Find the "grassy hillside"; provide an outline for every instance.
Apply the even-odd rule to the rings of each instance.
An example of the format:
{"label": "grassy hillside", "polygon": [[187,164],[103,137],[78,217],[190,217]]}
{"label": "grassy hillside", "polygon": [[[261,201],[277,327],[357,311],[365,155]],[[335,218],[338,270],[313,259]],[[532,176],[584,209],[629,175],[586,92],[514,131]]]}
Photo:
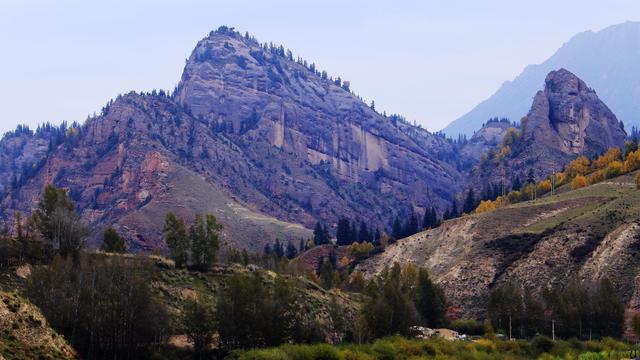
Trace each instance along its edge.
{"label": "grassy hillside", "polygon": [[68,345],[64,338],[50,328],[46,320],[39,309],[17,294],[0,291],[0,358],[13,359],[74,359],[76,355],[75,351]]}
{"label": "grassy hillside", "polygon": [[444,222],[441,227],[423,232],[397,242],[383,252],[363,262],[357,267],[369,276],[380,273],[386,266],[395,262],[408,262],[427,267],[439,283],[443,285],[452,305],[461,308],[466,316],[483,316],[486,295],[497,285],[512,282],[539,294],[544,286],[560,287],[571,281],[588,282],[608,277],[625,302],[628,314],[635,312],[640,303],[640,190],[635,189],[635,172],[573,191],[567,186],[560,188],[556,194],[508,206],[489,212],[470,215]]}

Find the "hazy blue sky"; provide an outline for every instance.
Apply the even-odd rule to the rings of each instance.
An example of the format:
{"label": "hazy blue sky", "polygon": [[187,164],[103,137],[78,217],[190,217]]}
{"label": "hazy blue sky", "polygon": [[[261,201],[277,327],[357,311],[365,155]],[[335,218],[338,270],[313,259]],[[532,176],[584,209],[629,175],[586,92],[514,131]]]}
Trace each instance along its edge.
{"label": "hazy blue sky", "polygon": [[504,1],[493,0],[475,1],[315,1],[135,1],[50,0],[46,1],[0,0],[0,131],[11,129],[18,123],[36,124],[44,121],[83,120],[90,113],[97,112],[110,98],[130,90],[172,89],[179,79],[185,60],[198,40],[222,24],[253,34],[259,40],[281,44],[330,73],[351,81],[352,89],[366,100],[375,100],[378,109],[402,114],[432,130],[439,129],[493,93],[503,81],[514,78],[527,64],[542,62],[574,34],[590,29],[597,30],[623,21],[640,19],[640,0],[585,1],[572,0]]}

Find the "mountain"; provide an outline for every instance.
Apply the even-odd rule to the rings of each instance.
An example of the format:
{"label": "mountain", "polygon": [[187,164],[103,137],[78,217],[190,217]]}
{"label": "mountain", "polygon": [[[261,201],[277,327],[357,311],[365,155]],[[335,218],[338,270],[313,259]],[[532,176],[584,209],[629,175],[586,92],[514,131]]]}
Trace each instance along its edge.
{"label": "mountain", "polygon": [[517,125],[505,118],[501,119],[493,118],[484,123],[480,129],[474,132],[473,136],[464,144],[460,150],[460,153],[464,156],[473,159],[477,162],[479,162],[482,156],[486,154],[491,149],[501,144],[508,129]]}
{"label": "mountain", "polygon": [[199,42],[188,59],[180,82],[172,95],[155,91],[149,94],[128,93],[109,102],[100,115],[64,129],[15,132],[0,142],[0,156],[14,156],[0,172],[0,189],[4,190],[0,214],[8,222],[16,211],[29,213],[47,183],[68,189],[85,219],[93,226],[92,245],[96,245],[103,227],[114,226],[125,235],[131,251],[149,251],[163,246],[161,232],[164,215],[170,210],[190,219],[197,212],[213,212],[225,226],[225,239],[232,245],[258,250],[277,237],[285,241],[311,237],[310,229],[318,220],[334,225],[341,216],[360,219],[384,228],[395,214],[433,206],[443,209],[462,188],[464,178],[458,167],[453,143],[412,125],[399,116],[385,116],[376,112],[350,91],[348,82],[331,78],[303,60],[294,60],[292,54],[281,47],[264,45],[223,26]]}
{"label": "mountain", "polygon": [[560,171],[564,165],[580,155],[595,156],[613,147],[623,148],[626,137],[622,124],[605,104],[587,84],[572,73],[565,69],[549,72],[546,78],[544,90],[537,92],[527,116],[522,119],[519,130],[513,129],[510,136],[506,136],[497,149],[488,153],[486,158],[475,171],[479,181],[471,182],[487,184],[497,182],[504,175],[509,179],[519,178],[525,180],[532,170],[535,178],[540,178],[554,171]]}
{"label": "mountain", "polygon": [[640,227],[637,220],[640,209],[640,191],[636,190],[635,180],[636,172],[577,190],[569,190],[569,186],[560,187],[556,195],[542,197],[537,200],[508,206],[491,212],[466,216],[444,222],[441,226],[398,241],[356,267],[368,276],[378,274],[387,266],[396,262],[425,266],[437,282],[442,285],[452,306],[460,308],[465,319],[484,315],[486,298],[490,290],[501,284],[513,283],[539,296],[544,288],[562,286],[573,280],[587,283],[608,277],[625,303],[627,312],[637,313],[640,305]]}
{"label": "mountain", "polygon": [[471,135],[487,119],[495,117],[505,117],[517,122],[526,113],[532,98],[543,85],[546,74],[555,69],[565,68],[574,73],[591,85],[603,100],[627,127],[640,126],[640,42],[640,22],[628,22],[612,26],[597,32],[587,31],[574,36],[543,63],[528,66],[512,81],[507,81],[490,97],[479,104],[466,114],[449,124],[443,131],[450,136],[461,134]]}

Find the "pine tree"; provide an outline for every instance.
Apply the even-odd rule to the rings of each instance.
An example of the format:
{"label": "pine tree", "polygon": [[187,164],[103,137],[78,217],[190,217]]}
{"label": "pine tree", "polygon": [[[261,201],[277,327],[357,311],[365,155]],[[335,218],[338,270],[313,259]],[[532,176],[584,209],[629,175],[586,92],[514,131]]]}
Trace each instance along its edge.
{"label": "pine tree", "polygon": [[392,238],[395,240],[402,238],[402,226],[400,222],[400,220],[398,216],[396,216],[392,226]]}
{"label": "pine tree", "polygon": [[372,242],[373,240],[366,224],[364,221],[360,221],[360,226],[358,238],[359,242]]}
{"label": "pine tree", "polygon": [[531,184],[535,184],[535,177],[533,169],[529,169],[527,176],[527,183]]}
{"label": "pine tree", "polygon": [[103,235],[103,240],[101,246],[101,250],[106,252],[113,253],[122,253],[126,252],[126,247],[124,239],[117,233],[115,229],[111,228],[106,228]]}
{"label": "pine tree", "polygon": [[426,324],[426,326],[434,328],[444,326],[446,322],[446,300],[443,289],[434,283],[433,283],[426,269],[420,269],[418,273],[417,284],[415,294],[415,301],[416,307]]}
{"label": "pine tree", "polygon": [[349,245],[360,241],[358,237],[358,231],[356,221],[354,221],[350,223],[349,240]]}
{"label": "pine tree", "polygon": [[522,184],[519,176],[516,176],[513,181],[511,189],[515,191],[517,191],[521,190],[522,186]]}
{"label": "pine tree", "polygon": [[329,235],[326,226],[327,225],[323,226],[320,222],[317,222],[314,228],[314,243],[317,245],[321,245],[328,244],[330,241]]}
{"label": "pine tree", "polygon": [[346,218],[339,218],[336,237],[337,241],[337,245],[342,246],[346,246],[351,245],[352,241],[351,226],[350,221]]}
{"label": "pine tree", "polygon": [[286,255],[288,259],[292,259],[296,257],[298,253],[296,248],[292,243],[291,241],[288,241],[286,249]]}
{"label": "pine tree", "polygon": [[452,204],[452,207],[450,213],[450,218],[455,218],[459,216],[461,214],[459,214],[457,202],[454,200]]}
{"label": "pine tree", "polygon": [[403,229],[403,237],[407,237],[413,235],[417,233],[419,228],[418,219],[412,211],[411,214],[407,220],[406,219],[405,225]]}
{"label": "pine tree", "polygon": [[279,239],[276,239],[274,247],[274,252],[278,258],[282,258],[285,254],[284,247],[282,243],[281,243]]}
{"label": "pine tree", "polygon": [[467,194],[463,207],[463,212],[466,213],[470,213],[475,209],[476,205],[476,200],[473,188],[470,188]]}

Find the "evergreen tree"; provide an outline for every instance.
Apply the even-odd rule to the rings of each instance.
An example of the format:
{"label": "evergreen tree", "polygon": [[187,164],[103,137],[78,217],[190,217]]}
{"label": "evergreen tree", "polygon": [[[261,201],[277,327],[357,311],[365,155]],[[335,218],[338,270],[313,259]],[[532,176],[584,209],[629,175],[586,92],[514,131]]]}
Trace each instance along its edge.
{"label": "evergreen tree", "polygon": [[529,169],[527,176],[527,183],[531,184],[535,184],[535,177],[533,169]]}
{"label": "evergreen tree", "polygon": [[288,259],[292,259],[296,257],[298,253],[296,248],[292,243],[291,241],[288,241],[286,249],[286,255]]}
{"label": "evergreen tree", "polygon": [[349,244],[352,244],[361,241],[358,237],[359,233],[358,232],[356,221],[352,221],[354,222],[350,222],[349,240]]}
{"label": "evergreen tree", "polygon": [[419,229],[419,224],[418,219],[414,213],[413,214],[413,210],[410,215],[406,221],[403,230],[403,237],[407,237],[413,235],[417,233]]}
{"label": "evergreen tree", "polygon": [[299,246],[299,252],[302,253],[305,251],[306,251],[306,244],[304,240],[305,239],[300,239]]}
{"label": "evergreen tree", "polygon": [[163,231],[165,240],[171,256],[178,268],[186,266],[188,261],[189,242],[186,225],[183,219],[178,217],[172,213],[168,213],[165,219],[165,223]]}
{"label": "evergreen tree", "polygon": [[327,230],[326,225],[324,226],[319,222],[317,222],[314,228],[314,244],[318,245],[322,245],[327,244],[330,242],[330,237]]}
{"label": "evergreen tree", "polygon": [[360,227],[358,236],[358,240],[361,242],[369,242],[369,243],[373,242],[373,239],[369,230],[365,222],[361,220],[360,225]]}
{"label": "evergreen tree", "polygon": [[103,235],[103,240],[101,246],[101,250],[106,252],[115,253],[122,253],[126,252],[126,247],[124,239],[117,233],[115,229],[111,228],[106,228]]}
{"label": "evergreen tree", "polygon": [[395,240],[402,238],[403,232],[402,226],[400,222],[400,220],[398,216],[396,216],[392,226],[392,238]]}
{"label": "evergreen tree", "polygon": [[463,207],[463,212],[466,213],[470,213],[475,209],[476,205],[476,199],[473,188],[470,188],[467,194]]}
{"label": "evergreen tree", "polygon": [[342,246],[346,246],[351,245],[352,241],[351,227],[350,222],[347,218],[343,217],[339,219],[338,224],[336,237],[337,241],[337,245]]}
{"label": "evergreen tree", "polygon": [[264,253],[266,256],[270,256],[273,252],[271,245],[272,244],[266,244],[264,248]]}
{"label": "evergreen tree", "polygon": [[513,181],[511,189],[515,191],[520,191],[522,188],[522,184],[519,176],[516,176]]}
{"label": "evergreen tree", "polygon": [[280,241],[279,239],[276,239],[274,246],[274,252],[278,258],[282,258],[285,254],[284,246],[283,245]]}
{"label": "evergreen tree", "polygon": [[456,201],[454,200],[452,204],[452,207],[450,213],[450,218],[455,218],[459,216],[460,216],[458,209],[458,206]]}
{"label": "evergreen tree", "polygon": [[374,243],[375,245],[379,245],[380,244],[381,236],[380,230],[377,227],[376,229],[374,239]]}
{"label": "evergreen tree", "polygon": [[418,272],[417,284],[415,294],[415,303],[417,309],[424,321],[426,326],[434,328],[443,327],[446,323],[446,300],[443,289],[434,283],[431,279],[426,269],[420,269]]}

